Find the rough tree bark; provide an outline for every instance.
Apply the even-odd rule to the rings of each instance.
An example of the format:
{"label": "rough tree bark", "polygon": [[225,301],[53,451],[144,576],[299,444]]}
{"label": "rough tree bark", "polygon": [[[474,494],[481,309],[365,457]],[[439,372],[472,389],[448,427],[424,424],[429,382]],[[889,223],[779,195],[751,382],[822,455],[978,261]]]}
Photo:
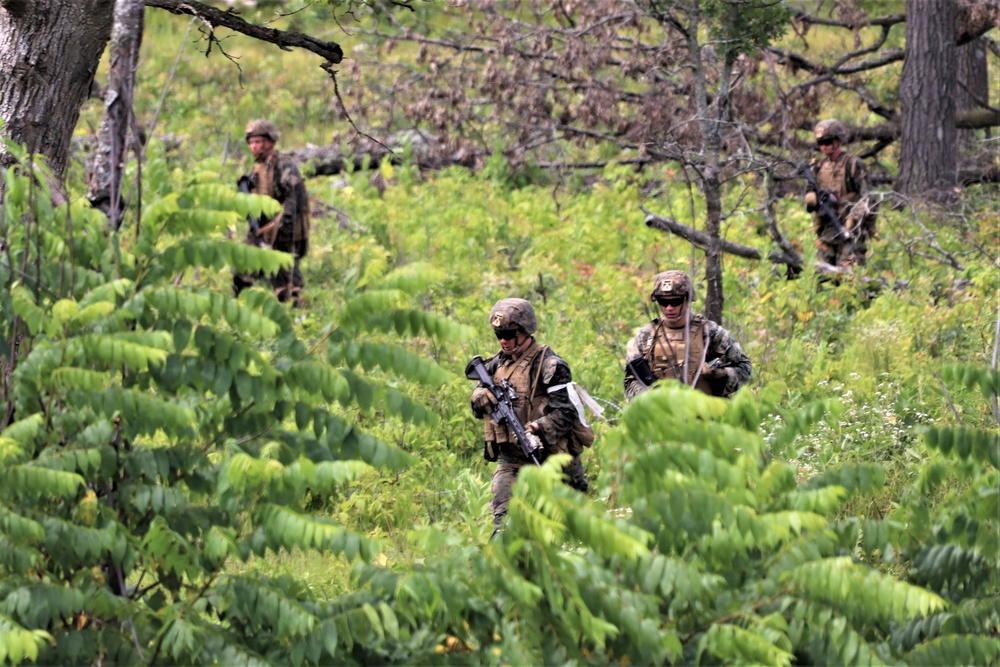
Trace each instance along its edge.
{"label": "rough tree bark", "polygon": [[[111,33],[114,0],[0,0],[0,117],[3,121],[2,136],[24,145],[31,152],[46,156],[56,178],[60,178],[66,166],[71,137],[79,117],[80,108],[87,97],[103,51]],[[0,149],[0,166],[9,166],[12,160],[10,155]]]}
{"label": "rough tree bark", "polygon": [[[958,113],[980,109],[985,105],[989,105],[990,99],[986,46],[985,40],[981,37],[958,47],[957,58],[958,88],[956,94],[956,104]],[[975,141],[975,130],[959,130],[958,137],[961,144],[968,146]]]}
{"label": "rough tree bark", "polygon": [[[0,0],[0,118],[3,122],[0,136],[26,146],[29,151],[45,156],[56,178],[61,181],[69,156],[70,141],[83,103],[87,97],[103,51],[111,36],[114,12],[114,0]],[[339,45],[299,33],[260,27],[247,22],[238,16],[192,0],[147,0],[146,5],[198,17],[207,39],[218,41],[213,32],[215,27],[221,26],[283,48],[302,48],[320,56],[324,61],[320,66],[333,76],[332,65],[341,62],[342,51]],[[10,165],[14,159],[0,146],[0,167]]]}
{"label": "rough tree bark", "polygon": [[99,132],[98,142],[88,180],[88,199],[94,207],[102,210],[115,230],[120,227],[124,213],[124,203],[121,197],[128,133],[133,113],[134,76],[138,61],[144,25],[144,0],[117,0],[111,42],[109,81],[105,95],[105,108]]}
{"label": "rough tree bark", "polygon": [[902,123],[899,175],[896,186],[900,193],[912,195],[937,192],[942,194],[956,185],[957,177],[955,150],[957,133],[955,127],[957,61],[955,39],[957,25],[955,0],[907,0],[906,51],[900,85]]}

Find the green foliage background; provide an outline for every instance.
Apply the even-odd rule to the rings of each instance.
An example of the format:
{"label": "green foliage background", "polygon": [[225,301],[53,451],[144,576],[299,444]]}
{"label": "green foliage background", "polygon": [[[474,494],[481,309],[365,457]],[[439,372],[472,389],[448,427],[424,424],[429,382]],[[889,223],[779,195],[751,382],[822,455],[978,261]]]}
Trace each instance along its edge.
{"label": "green foliage background", "polygon": [[[989,664],[999,657],[1000,439],[991,406],[1000,382],[991,365],[999,293],[996,190],[969,190],[951,211],[884,211],[868,277],[817,292],[811,270],[793,282],[769,265],[726,259],[726,322],[754,362],[755,379],[730,402],[664,386],[623,407],[621,383],[624,343],[649,316],[648,282],[656,271],[679,266],[700,273],[698,253],[644,225],[641,203],[696,225],[699,206],[668,169],[609,168],[587,183],[513,171],[498,158],[477,174],[457,169],[422,175],[413,167],[376,166],[388,187],[373,187],[369,171],[309,180],[311,195],[348,213],[349,229],[330,215],[317,217],[306,273],[308,308],[290,311],[263,290],[228,296],[229,270],[272,270],[284,259],[237,243],[246,213],[273,210],[272,201],[235,192],[242,125],[249,117],[272,116],[282,125],[284,146],[328,142],[338,121],[328,82],[305,55],[242,45],[243,88],[234,68],[187,53],[169,86],[159,132],[184,139],[179,148],[157,138],[146,148],[141,211],[135,197],[127,226],[116,236],[82,202],[53,209],[42,186],[13,170],[4,173],[1,323],[11,422],[0,435],[0,570],[0,658],[10,663],[577,664]],[[559,483],[559,459],[521,474],[504,533],[488,542],[489,466],[481,460],[480,424],[469,415],[465,361],[495,349],[485,316],[495,299],[529,297],[539,311],[540,338],[570,362],[576,380],[607,406],[597,445],[583,455],[595,490],[586,497]],[[138,115],[153,114],[185,28],[178,20],[149,13]],[[811,258],[809,217],[791,197],[776,210],[784,229]],[[909,251],[911,240],[931,230],[939,247],[963,258],[963,273]],[[725,236],[764,247],[758,219],[730,219]],[[81,134],[99,118],[97,104],[83,114]]]}

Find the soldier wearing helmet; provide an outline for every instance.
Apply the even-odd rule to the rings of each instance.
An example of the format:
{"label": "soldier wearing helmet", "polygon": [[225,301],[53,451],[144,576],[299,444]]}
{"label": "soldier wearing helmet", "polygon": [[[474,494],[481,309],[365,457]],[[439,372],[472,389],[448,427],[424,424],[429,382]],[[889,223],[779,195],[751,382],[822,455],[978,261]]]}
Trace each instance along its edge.
{"label": "soldier wearing helmet", "polygon": [[[570,486],[584,492],[588,491],[589,483],[571,432],[580,417],[570,395],[576,392],[569,365],[549,347],[540,345],[533,336],[539,325],[532,305],[524,299],[509,298],[498,301],[489,312],[489,323],[500,345],[500,350],[485,362],[486,370],[497,385],[505,378],[519,397],[514,403],[515,412],[526,431],[538,438],[543,446],[542,458],[557,453],[570,453],[574,457],[564,469],[564,479]],[[484,459],[498,463],[491,485],[494,532],[500,528],[512,495],[512,488],[520,469],[532,463],[523,453],[513,432],[504,424],[499,424],[490,417],[497,400],[486,387],[481,384],[472,391],[471,404],[473,414],[484,421]]]}
{"label": "soldier wearing helmet", "polygon": [[[298,169],[292,161],[280,155],[273,147],[281,137],[274,123],[266,119],[255,119],[248,123],[245,130],[245,137],[254,161],[252,171],[249,175],[251,192],[272,197],[282,205],[282,211],[273,219],[262,219],[258,233],[273,249],[291,254],[294,258],[292,270],[283,269],[268,277],[278,299],[284,301],[293,300],[297,305],[301,304],[301,291],[304,286],[304,278],[300,268],[300,261],[307,253],[309,245],[309,210],[308,195],[304,181]],[[236,275],[234,279],[234,292],[237,296],[242,290],[252,285],[252,277]],[[247,242],[253,244],[255,240],[248,235]]]}
{"label": "soldier wearing helmet", "polygon": [[839,120],[829,119],[816,124],[814,130],[817,148],[823,155],[812,160],[810,164],[819,188],[832,195],[831,201],[849,238],[845,238],[841,230],[823,218],[818,209],[817,192],[806,193],[805,200],[807,210],[814,213],[814,228],[817,238],[817,260],[836,266],[865,265],[868,241],[875,233],[875,211],[868,195],[871,189],[864,163],[860,158],[848,154],[842,149],[848,138],[847,128]]}
{"label": "soldier wearing helmet", "polygon": [[741,347],[723,327],[699,314],[691,315],[690,304],[695,298],[695,293],[689,276],[681,270],[670,270],[658,274],[654,279],[650,300],[657,303],[662,315],[641,328],[628,344],[624,385],[626,399],[630,401],[656,381],[673,378],[712,396],[728,397],[749,380],[752,373],[752,366]]}

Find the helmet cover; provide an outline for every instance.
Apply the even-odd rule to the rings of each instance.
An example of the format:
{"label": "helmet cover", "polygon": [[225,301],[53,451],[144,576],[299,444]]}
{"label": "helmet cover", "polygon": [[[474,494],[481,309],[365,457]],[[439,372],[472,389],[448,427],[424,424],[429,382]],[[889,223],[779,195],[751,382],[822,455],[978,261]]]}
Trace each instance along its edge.
{"label": "helmet cover", "polygon": [[245,129],[245,137],[247,141],[254,136],[261,136],[269,139],[276,144],[280,138],[280,134],[275,125],[272,121],[265,119],[256,119],[248,122]]}
{"label": "helmet cover", "polygon": [[538,326],[537,319],[532,305],[526,300],[518,298],[509,298],[498,301],[492,308],[489,315],[490,325],[495,329],[500,330],[518,328],[530,335],[536,333]]}
{"label": "helmet cover", "polygon": [[818,141],[823,138],[840,140],[842,143],[847,141],[847,130],[843,123],[835,119],[827,119],[816,124],[814,130],[815,139]]}
{"label": "helmet cover", "polygon": [[664,297],[683,297],[688,298],[693,301],[695,297],[690,278],[685,272],[678,270],[671,270],[658,273],[654,279],[654,285],[649,299],[654,302],[657,298]]}

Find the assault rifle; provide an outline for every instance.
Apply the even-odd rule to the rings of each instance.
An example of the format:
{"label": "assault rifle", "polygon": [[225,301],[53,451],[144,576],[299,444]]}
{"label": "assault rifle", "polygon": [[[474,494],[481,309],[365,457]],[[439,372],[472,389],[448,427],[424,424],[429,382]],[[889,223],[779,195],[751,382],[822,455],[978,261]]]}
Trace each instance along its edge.
{"label": "assault rifle", "polygon": [[[260,248],[266,248],[268,247],[260,233],[260,224],[256,216],[249,214],[247,216],[247,222],[251,235],[256,246]],[[239,177],[237,184],[239,192],[246,194],[251,194],[251,177],[244,174]]]}
{"label": "assault rifle", "polygon": [[811,191],[815,192],[817,201],[817,207],[821,219],[836,230],[839,237],[844,241],[851,241],[851,233],[841,224],[839,216],[831,201],[832,195],[828,190],[820,188],[813,173],[809,165],[804,163],[799,167],[799,173],[806,179]]}
{"label": "assault rifle", "polygon": [[486,370],[482,357],[477,355],[467,365],[465,371],[467,378],[481,382],[494,396],[497,400],[497,405],[490,417],[499,424],[506,423],[515,434],[524,455],[536,465],[540,465],[534,453],[541,448],[541,444],[536,436],[527,433],[517,416],[512,403],[519,398],[515,391],[506,378],[501,379],[500,386],[496,385]]}

